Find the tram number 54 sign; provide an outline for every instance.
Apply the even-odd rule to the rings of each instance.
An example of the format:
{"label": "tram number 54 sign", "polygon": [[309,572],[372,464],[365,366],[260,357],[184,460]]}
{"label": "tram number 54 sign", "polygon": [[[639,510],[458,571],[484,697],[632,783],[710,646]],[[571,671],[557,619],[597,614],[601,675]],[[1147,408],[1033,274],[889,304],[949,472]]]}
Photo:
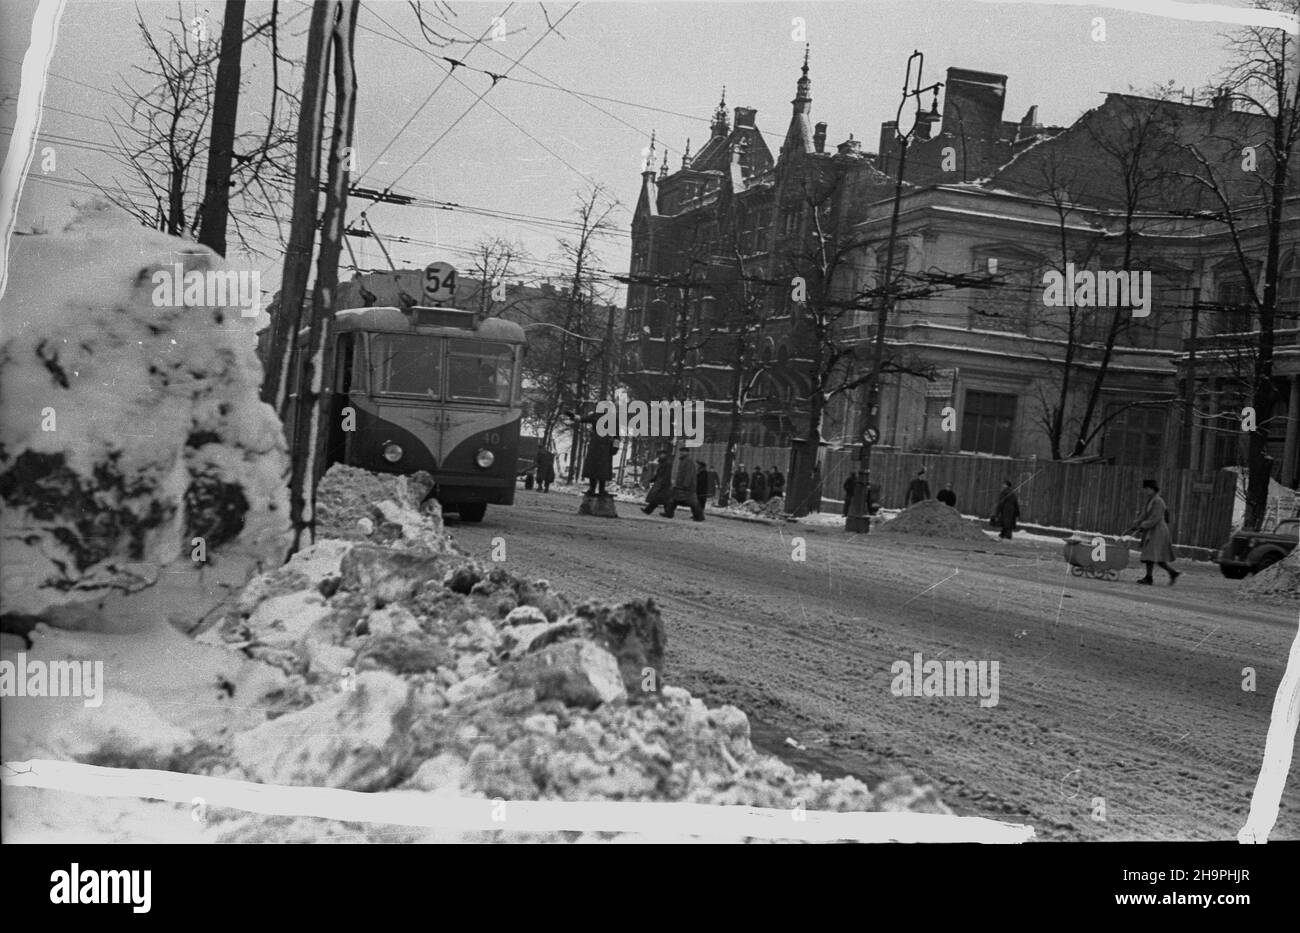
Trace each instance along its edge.
{"label": "tram number 54 sign", "polygon": [[424,274],[424,286],[423,290],[425,300],[432,304],[440,304],[454,300],[457,278],[456,269],[448,263],[436,262],[426,267]]}

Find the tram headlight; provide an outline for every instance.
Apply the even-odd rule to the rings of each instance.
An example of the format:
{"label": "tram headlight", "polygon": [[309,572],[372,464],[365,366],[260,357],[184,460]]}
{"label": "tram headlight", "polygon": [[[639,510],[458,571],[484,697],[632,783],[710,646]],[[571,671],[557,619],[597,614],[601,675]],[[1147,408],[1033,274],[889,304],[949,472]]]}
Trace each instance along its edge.
{"label": "tram headlight", "polygon": [[485,469],[491,467],[495,460],[495,456],[490,450],[484,449],[479,449],[475,456],[475,462],[480,468]]}
{"label": "tram headlight", "polygon": [[395,463],[401,459],[403,455],[403,450],[397,443],[387,443],[383,449],[383,457],[390,462]]}

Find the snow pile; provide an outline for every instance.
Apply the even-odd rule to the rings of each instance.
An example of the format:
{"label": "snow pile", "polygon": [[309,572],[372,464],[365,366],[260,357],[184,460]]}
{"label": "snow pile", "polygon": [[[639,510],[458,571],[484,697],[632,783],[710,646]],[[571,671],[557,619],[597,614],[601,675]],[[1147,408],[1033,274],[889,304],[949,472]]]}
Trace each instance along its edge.
{"label": "snow pile", "polygon": [[[448,544],[437,509],[418,512],[420,486],[398,477],[357,477],[358,471],[333,467],[318,498],[319,521],[348,531],[348,540],[319,540],[284,566],[256,578],[202,642],[222,645],[244,664],[255,658],[279,680],[280,688],[254,706],[269,709],[217,741],[207,728],[204,745],[186,749],[184,733],[160,731],[169,745],[163,756],[174,768],[262,782],[411,793],[414,811],[422,795],[525,799],[677,801],[815,810],[907,810],[948,814],[932,789],[901,779],[873,789],[854,779],[822,780],[753,750],[746,715],[730,705],[713,709],[665,681],[665,629],[654,601],[631,601],[616,607],[571,603],[542,581],[527,581],[467,557]],[[603,841],[609,834],[457,832],[258,815],[208,808],[206,841]],[[378,496],[392,507],[401,535],[376,545],[359,521],[373,514]],[[63,831],[59,807],[46,807],[39,816],[43,833]]]}
{"label": "snow pile", "polygon": [[1249,600],[1266,601],[1300,601],[1300,548],[1297,548],[1281,561],[1249,578],[1240,585],[1238,591],[1241,596]]}
{"label": "snow pile", "polygon": [[897,514],[895,518],[882,525],[880,530],[934,537],[944,537],[958,540],[987,541],[985,533],[961,516],[958,511],[936,500],[931,499],[915,503]]}
{"label": "snow pile", "polygon": [[148,627],[180,606],[212,605],[230,590],[243,586],[255,565],[282,552],[287,513],[285,444],[279,420],[257,397],[261,378],[251,321],[231,307],[155,306],[155,273],[224,269],[224,261],[204,247],[145,229],[104,207],[93,207],[60,234],[16,237],[11,261],[13,273],[4,298],[0,398],[0,546],[5,554],[0,594],[7,615],[37,617],[67,627]]}

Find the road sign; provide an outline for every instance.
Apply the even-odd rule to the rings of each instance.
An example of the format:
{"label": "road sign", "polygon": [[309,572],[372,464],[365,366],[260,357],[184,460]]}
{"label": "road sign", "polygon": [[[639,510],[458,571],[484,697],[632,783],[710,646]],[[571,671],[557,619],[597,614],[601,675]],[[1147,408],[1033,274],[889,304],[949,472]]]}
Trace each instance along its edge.
{"label": "road sign", "polygon": [[435,262],[426,267],[424,274],[424,299],[431,304],[439,304],[453,301],[457,282],[457,272],[454,266],[444,262]]}
{"label": "road sign", "polygon": [[863,430],[863,440],[865,444],[871,445],[877,442],[879,435],[878,429],[873,426],[869,426]]}

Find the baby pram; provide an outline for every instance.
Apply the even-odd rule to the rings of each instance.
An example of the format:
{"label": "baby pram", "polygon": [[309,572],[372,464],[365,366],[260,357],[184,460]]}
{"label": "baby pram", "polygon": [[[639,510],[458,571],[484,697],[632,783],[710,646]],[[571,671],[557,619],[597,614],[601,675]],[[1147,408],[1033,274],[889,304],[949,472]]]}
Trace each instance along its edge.
{"label": "baby pram", "polygon": [[1071,573],[1076,576],[1087,576],[1100,579],[1116,580],[1120,570],[1127,568],[1129,561],[1129,547],[1127,539],[1109,539],[1099,535],[1086,536],[1074,535],[1067,539],[1064,546],[1064,558],[1071,567]]}

